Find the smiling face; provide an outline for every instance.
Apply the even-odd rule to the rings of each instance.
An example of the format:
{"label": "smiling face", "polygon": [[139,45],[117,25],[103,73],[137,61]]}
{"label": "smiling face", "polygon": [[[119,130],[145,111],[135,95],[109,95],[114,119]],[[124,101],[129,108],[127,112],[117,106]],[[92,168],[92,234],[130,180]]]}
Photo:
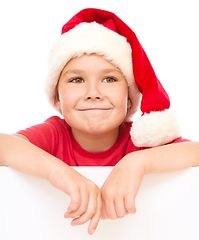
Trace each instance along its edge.
{"label": "smiling face", "polygon": [[58,89],[58,94],[59,98],[56,105],[61,111],[66,122],[71,126],[74,136],[81,134],[97,136],[112,133],[117,135],[118,133],[119,127],[124,120],[128,109],[131,105],[128,99],[128,90],[127,83],[120,70],[102,57],[95,54],[87,55],[86,54],[81,57],[75,58],[69,61],[63,70],[59,80]]}

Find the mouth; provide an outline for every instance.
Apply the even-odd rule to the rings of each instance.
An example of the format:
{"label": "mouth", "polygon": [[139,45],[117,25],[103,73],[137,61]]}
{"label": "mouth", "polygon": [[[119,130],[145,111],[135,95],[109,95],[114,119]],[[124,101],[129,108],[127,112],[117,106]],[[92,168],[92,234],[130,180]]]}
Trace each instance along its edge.
{"label": "mouth", "polygon": [[107,111],[112,109],[110,108],[87,108],[83,109],[79,109],[77,110],[83,112],[88,111]]}

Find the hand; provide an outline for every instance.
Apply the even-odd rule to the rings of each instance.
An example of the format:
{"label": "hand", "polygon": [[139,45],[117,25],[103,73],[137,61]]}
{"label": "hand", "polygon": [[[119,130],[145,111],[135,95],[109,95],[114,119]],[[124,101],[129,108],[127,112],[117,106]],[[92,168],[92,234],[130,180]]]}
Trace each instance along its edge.
{"label": "hand", "polygon": [[90,220],[90,223],[88,229],[88,234],[93,234],[99,222],[101,215],[102,204],[101,193],[100,189],[91,181],[77,172],[73,169],[66,165],[63,169],[63,167],[58,171],[52,171],[54,172],[50,179],[51,184],[55,187],[61,190],[71,197],[71,201],[68,207],[67,211],[64,215],[65,218],[73,218],[71,225],[75,226],[83,224]]}
{"label": "hand", "polygon": [[123,217],[128,214],[132,214],[136,212],[135,202],[135,198],[144,176],[144,168],[140,162],[133,159],[133,154],[129,154],[122,159],[116,165],[106,180],[101,189],[102,194],[103,206],[101,218],[104,219],[115,219]]}
{"label": "hand", "polygon": [[116,165],[108,177],[101,189],[102,195],[103,205],[101,218],[104,219],[108,218],[113,219],[119,218],[124,216],[129,213],[136,213],[135,203],[135,199],[143,178],[145,174],[164,173],[172,172],[182,170],[188,168],[188,167],[199,166],[199,143],[187,142],[189,143],[177,143],[148,149],[140,151],[133,152],[127,155],[122,159]]}
{"label": "hand", "polygon": [[29,142],[27,138],[19,134],[14,136],[5,134],[0,134],[0,164],[8,166],[24,173],[45,179],[49,181],[53,186],[69,195],[71,199],[71,202],[65,215],[65,217],[69,217],[74,218],[72,221],[72,226],[82,224],[90,220],[90,223],[88,229],[88,233],[92,234],[96,228],[100,220],[102,204],[101,195],[100,189],[91,181],[84,177],[66,164],[57,158],[48,153]]}

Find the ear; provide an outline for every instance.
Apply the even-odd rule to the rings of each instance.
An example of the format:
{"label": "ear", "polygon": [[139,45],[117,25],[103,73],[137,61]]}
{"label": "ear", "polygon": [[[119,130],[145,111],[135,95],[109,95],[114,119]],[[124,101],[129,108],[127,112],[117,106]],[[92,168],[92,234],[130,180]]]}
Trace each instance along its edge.
{"label": "ear", "polygon": [[131,108],[132,106],[132,100],[129,98],[128,97],[127,104],[127,109]]}
{"label": "ear", "polygon": [[61,113],[62,113],[61,106],[61,104],[59,96],[58,87],[58,83],[55,90],[54,105],[54,107]]}
{"label": "ear", "polygon": [[61,103],[59,99],[56,99],[54,105],[57,110],[61,113],[62,113]]}

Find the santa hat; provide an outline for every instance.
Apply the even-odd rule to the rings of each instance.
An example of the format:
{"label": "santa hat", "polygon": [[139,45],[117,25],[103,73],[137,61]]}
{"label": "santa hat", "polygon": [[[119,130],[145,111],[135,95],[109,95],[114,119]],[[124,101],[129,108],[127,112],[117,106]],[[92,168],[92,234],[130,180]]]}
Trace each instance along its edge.
{"label": "santa hat", "polygon": [[[55,106],[56,93],[56,89],[61,72],[68,61],[75,57],[79,57],[86,53],[87,54],[95,53],[104,57],[121,70],[128,84],[129,90],[129,97],[132,102],[132,106],[126,117],[125,121],[130,121],[133,115],[140,107],[143,115],[132,124],[131,135],[133,141],[136,146],[143,147],[152,147],[169,143],[180,136],[180,130],[178,121],[173,112],[169,110],[170,106],[170,101],[166,92],[157,77],[145,53],[134,32],[120,19],[114,14],[107,11],[96,9],[84,9],[77,14],[63,26],[61,36],[54,44],[49,54],[49,68],[46,85],[46,93],[51,104]],[[142,94],[141,107],[140,104],[140,97]]]}

